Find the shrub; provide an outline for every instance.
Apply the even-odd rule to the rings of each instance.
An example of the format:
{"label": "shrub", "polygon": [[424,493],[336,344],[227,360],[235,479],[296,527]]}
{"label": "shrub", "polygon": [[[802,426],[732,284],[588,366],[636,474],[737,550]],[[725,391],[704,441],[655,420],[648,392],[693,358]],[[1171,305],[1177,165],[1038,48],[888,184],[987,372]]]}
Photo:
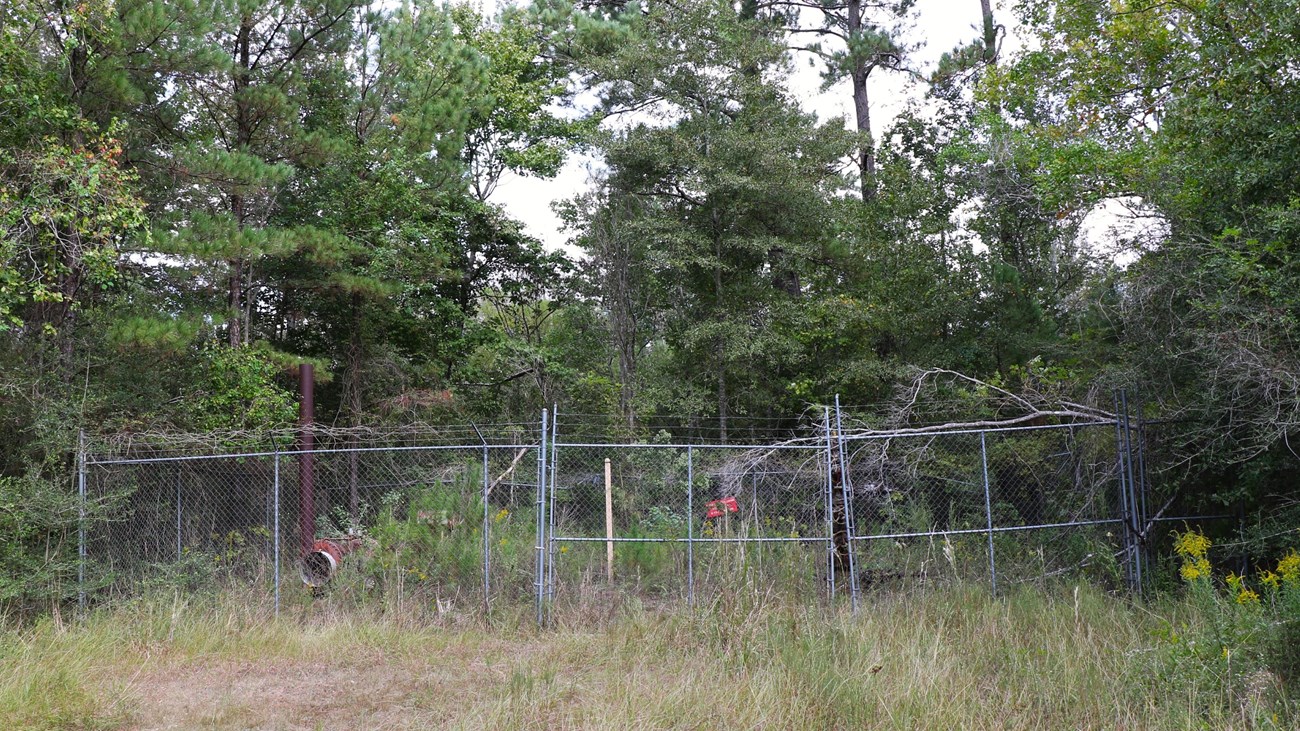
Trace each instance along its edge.
{"label": "shrub", "polygon": [[1180,696],[1196,703],[1205,718],[1215,718],[1226,712],[1247,727],[1268,727],[1289,722],[1296,699],[1300,658],[1300,555],[1292,551],[1278,561],[1275,569],[1266,569],[1253,576],[1229,573],[1220,580],[1214,576],[1210,554],[1213,542],[1197,530],[1175,533],[1174,550],[1180,561],[1179,573],[1185,585],[1187,613],[1181,621],[1170,621],[1164,638],[1165,662],[1163,677]]}

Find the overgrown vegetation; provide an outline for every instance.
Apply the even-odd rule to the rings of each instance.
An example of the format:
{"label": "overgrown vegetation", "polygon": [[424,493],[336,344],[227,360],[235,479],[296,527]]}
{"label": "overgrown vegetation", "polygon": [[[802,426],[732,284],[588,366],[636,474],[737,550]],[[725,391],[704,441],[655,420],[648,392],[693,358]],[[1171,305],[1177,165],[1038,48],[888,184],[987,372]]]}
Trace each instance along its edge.
{"label": "overgrown vegetation", "polygon": [[696,610],[649,610],[632,595],[599,595],[556,616],[558,628],[537,634],[528,615],[502,616],[485,625],[426,603],[353,605],[340,597],[292,601],[278,621],[268,618],[266,603],[228,594],[214,597],[159,596],[100,612],[72,625],[51,618],[4,633],[0,648],[7,670],[0,682],[0,722],[15,728],[125,728],[171,724],[212,728],[352,726],[424,727],[745,728],[1043,728],[1047,727],[1230,728],[1292,728],[1296,722],[1295,682],[1243,670],[1238,688],[1227,696],[1217,676],[1199,675],[1227,667],[1188,653],[1189,636],[1209,637],[1231,607],[1207,605],[1196,596],[1141,607],[1082,586],[1019,589],[993,600],[983,588],[957,587],[901,593],[877,591],[860,615],[806,605],[757,604],[737,593]]}
{"label": "overgrown vegetation", "polygon": [[1179,573],[1186,585],[1183,612],[1169,621],[1166,637],[1167,653],[1161,674],[1172,686],[1203,695],[1208,705],[1240,713],[1244,721],[1256,726],[1285,725],[1300,706],[1300,586],[1300,556],[1293,548],[1267,567],[1243,576],[1232,572],[1217,576],[1210,561],[1212,542],[1200,532],[1191,530],[1177,535],[1174,548],[1181,561]]}
{"label": "overgrown vegetation", "polygon": [[[876,404],[945,373],[923,404],[907,397],[864,418],[868,426],[1025,416],[1021,407],[1050,401],[1070,408],[1034,416],[1043,422],[1106,411],[1113,388],[1141,394],[1140,416],[1157,421],[1143,455],[1172,514],[1239,514],[1232,561],[1281,573],[1299,523],[1300,435],[1300,126],[1300,15],[1288,0],[954,2],[978,29],[934,64],[918,61],[917,3],[531,1],[486,15],[464,3],[339,0],[18,0],[0,5],[0,601],[4,614],[56,624],[76,594],[76,533],[134,490],[79,504],[74,494],[79,438],[235,428],[231,445],[293,422],[296,362],[317,366],[317,421],[340,426],[524,422],[552,403],[579,428],[641,441],[768,439],[791,434],[809,404]],[[1162,672],[1186,696],[1160,723],[1283,724],[1293,716],[1271,687],[1288,684],[1296,660],[1271,652],[1295,643],[1286,587],[1253,574],[1163,587],[1190,595],[1169,615],[1209,631],[1173,670],[1139,652],[1113,662]],[[356,607],[389,596],[446,601],[438,576],[474,569],[476,540],[499,541],[503,592],[527,584],[529,512],[509,506],[485,537],[468,494],[431,491],[414,501],[372,502],[374,559],[349,587]],[[588,187],[560,205],[571,247],[544,246],[502,207],[507,174],[552,177],[576,150],[601,161]],[[159,578],[158,585],[223,585],[220,576],[267,567],[243,558],[267,546],[267,534],[232,524]],[[109,723],[131,712],[103,707],[70,667],[23,690],[52,725]],[[756,586],[772,571],[809,578],[798,546],[732,551],[725,544],[703,554],[706,586],[725,576]],[[650,544],[621,551],[619,572],[653,594],[670,595],[681,552]],[[790,70],[810,61],[844,88],[852,119],[818,119],[802,106]],[[763,681],[800,689],[852,718],[925,712],[913,674],[901,708],[842,698],[789,671]],[[519,675],[520,706],[494,707],[502,719],[576,720],[548,676]],[[990,462],[1028,489],[999,491],[993,509],[1025,516],[1049,479],[991,447]],[[879,505],[881,526],[971,522],[950,499]],[[899,71],[915,97],[877,136],[869,120],[877,79]],[[1099,725],[1144,725],[1134,709],[1172,700],[1154,689],[1121,712],[1097,699],[1060,701]],[[1064,552],[1108,586],[1107,537],[1079,533]],[[928,545],[873,549],[880,568],[950,561]],[[1009,717],[1072,724],[1028,682]],[[649,490],[641,534],[662,535],[684,517]],[[946,702],[976,697],[956,684],[932,698],[956,725],[986,723]],[[738,724],[795,719],[758,698],[753,711],[728,708]],[[38,653],[42,643],[93,641],[46,627],[9,650]],[[600,564],[591,545],[561,558],[562,570],[593,574]],[[806,517],[776,509],[763,530],[799,532]],[[1117,636],[1150,623],[1113,609]],[[825,687],[869,687],[846,669]],[[657,632],[660,620],[632,619],[626,632]],[[872,632],[837,619],[817,632]],[[1082,690],[1136,691],[1087,678]],[[1096,234],[1096,219],[1135,224]],[[1035,559],[1005,544],[1012,561]]]}

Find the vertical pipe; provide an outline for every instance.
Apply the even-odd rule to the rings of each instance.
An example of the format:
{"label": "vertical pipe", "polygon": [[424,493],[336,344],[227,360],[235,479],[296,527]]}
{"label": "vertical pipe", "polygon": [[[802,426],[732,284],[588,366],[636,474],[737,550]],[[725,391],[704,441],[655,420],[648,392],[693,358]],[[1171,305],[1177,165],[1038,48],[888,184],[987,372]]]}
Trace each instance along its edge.
{"label": "vertical pipe", "polygon": [[85,571],[87,554],[86,537],[86,466],[85,437],[84,430],[79,430],[77,458],[79,506],[78,504],[78,605],[79,611],[84,612],[86,606]]}
{"label": "vertical pipe", "polygon": [[851,491],[849,483],[849,473],[842,427],[842,417],[839,394],[835,395],[836,432],[840,470],[841,487],[843,498],[848,549],[851,602],[852,611],[856,614],[858,605],[858,581],[853,544],[854,535],[856,531],[851,501]]}
{"label": "vertical pipe", "polygon": [[833,601],[836,591],[835,558],[833,511],[832,449],[831,436],[830,411],[829,407],[824,407],[826,481],[824,494],[826,517],[827,538],[826,542],[827,550],[826,558],[828,574],[828,585],[830,597]]}
{"label": "vertical pipe", "polygon": [[278,444],[275,448],[273,467],[273,551],[274,573],[274,605],[275,615],[279,617],[281,598],[280,519],[280,458]]}
{"label": "vertical pipe", "polygon": [[537,542],[535,556],[535,604],[536,622],[540,628],[543,624],[543,595],[545,584],[546,557],[545,553],[546,541],[546,469],[548,426],[548,411],[544,408],[542,412],[538,461],[538,479],[536,499],[536,536]]}
{"label": "vertical pipe", "polygon": [[688,530],[687,543],[688,574],[687,587],[688,597],[688,606],[694,607],[694,550],[693,545],[694,537],[693,528],[695,516],[693,510],[693,447],[687,445],[687,499],[688,515],[687,526]]}
{"label": "vertical pipe", "polygon": [[483,485],[482,489],[483,515],[483,588],[484,592],[483,605],[485,616],[490,611],[490,563],[491,541],[490,491],[489,464],[489,449],[486,443],[483,447],[482,460]]}
{"label": "vertical pipe", "polygon": [[980,438],[984,491],[986,506],[986,515],[988,535],[988,547],[991,581],[991,589],[993,596],[997,595],[996,570],[993,537],[993,526],[991,510],[991,493],[988,472],[988,465],[986,439],[986,432],[980,431]]}
{"label": "vertical pipe", "polygon": [[299,541],[301,554],[305,555],[311,551],[315,536],[314,493],[314,465],[313,461],[314,437],[314,366],[308,362],[299,365],[300,397],[300,412],[299,417],[300,435],[299,476]]}

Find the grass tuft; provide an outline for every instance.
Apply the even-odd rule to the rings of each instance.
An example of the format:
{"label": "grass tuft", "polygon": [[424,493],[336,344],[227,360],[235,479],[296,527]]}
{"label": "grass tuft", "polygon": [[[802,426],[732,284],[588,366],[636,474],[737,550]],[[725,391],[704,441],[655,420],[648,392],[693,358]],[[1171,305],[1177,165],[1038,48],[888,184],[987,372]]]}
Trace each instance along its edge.
{"label": "grass tuft", "polygon": [[557,608],[554,629],[532,628],[526,612],[499,615],[492,620],[450,619],[436,610],[301,599],[287,602],[280,619],[268,618],[264,606],[229,595],[187,600],[176,595],[100,610],[73,624],[47,620],[0,634],[0,727],[42,729],[452,728],[859,729],[1223,728],[1286,727],[1285,715],[1241,715],[1186,695],[1203,690],[1167,686],[1155,671],[1169,658],[1160,638],[1185,606],[1140,607],[1082,585],[1053,591],[1025,588],[996,599],[979,587],[955,586],[913,592],[872,594],[855,617],[843,609],[741,595],[717,596],[693,610],[676,605],[652,606],[612,590],[591,590],[571,606]]}

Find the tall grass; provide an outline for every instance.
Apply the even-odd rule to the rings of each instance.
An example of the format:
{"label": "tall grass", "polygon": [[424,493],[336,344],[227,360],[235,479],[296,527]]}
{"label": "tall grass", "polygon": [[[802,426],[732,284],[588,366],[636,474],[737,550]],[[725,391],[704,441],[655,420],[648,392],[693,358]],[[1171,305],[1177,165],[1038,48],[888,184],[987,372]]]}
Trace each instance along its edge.
{"label": "tall grass", "polygon": [[435,606],[291,597],[279,619],[268,618],[264,606],[230,593],[201,599],[166,595],[97,611],[74,623],[48,618],[0,634],[0,727],[44,729],[207,728],[699,728],[844,729],[947,728],[1281,728],[1292,722],[1283,703],[1245,710],[1218,702],[1215,687],[1169,683],[1168,629],[1196,614],[1185,602],[1145,608],[1085,586],[1015,590],[994,599],[983,588],[959,585],[900,593],[873,592],[856,616],[839,607],[754,598],[745,592],[715,592],[694,609],[649,607],[635,594],[590,584],[581,600],[556,608],[553,628],[539,632],[524,612],[499,612],[489,620],[441,615]]}

